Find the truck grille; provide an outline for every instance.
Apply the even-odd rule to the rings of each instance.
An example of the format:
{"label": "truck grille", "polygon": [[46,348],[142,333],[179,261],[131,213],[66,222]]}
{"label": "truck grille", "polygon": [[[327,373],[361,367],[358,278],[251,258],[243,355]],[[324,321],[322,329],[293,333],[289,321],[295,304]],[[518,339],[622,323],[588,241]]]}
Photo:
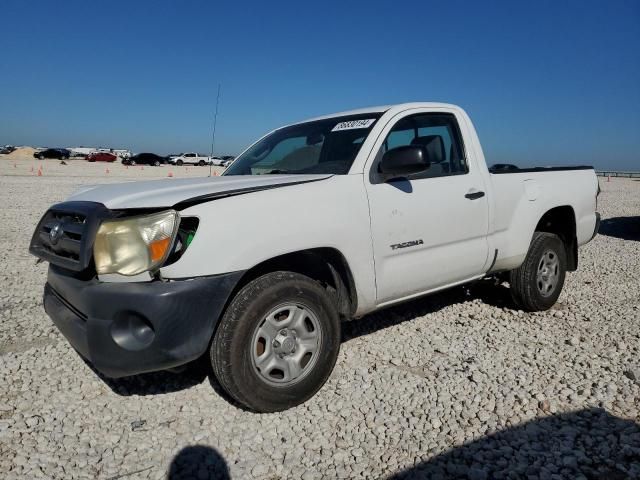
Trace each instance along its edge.
{"label": "truck grille", "polygon": [[102,204],[91,202],[65,202],[53,206],[47,211],[38,224],[31,241],[29,251],[34,255],[53,264],[75,271],[84,271],[92,264],[92,255],[93,243],[97,229],[102,220],[111,216],[110,211]]}

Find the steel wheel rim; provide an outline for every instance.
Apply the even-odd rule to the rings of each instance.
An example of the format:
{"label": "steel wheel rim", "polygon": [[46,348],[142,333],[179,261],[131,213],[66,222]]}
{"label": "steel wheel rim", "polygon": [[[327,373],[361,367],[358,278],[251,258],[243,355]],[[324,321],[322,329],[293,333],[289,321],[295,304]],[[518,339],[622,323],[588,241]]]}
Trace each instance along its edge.
{"label": "steel wheel rim", "polygon": [[558,256],[554,250],[546,250],[538,262],[538,266],[536,280],[536,285],[542,296],[547,297],[553,294],[558,283],[560,267]]}
{"label": "steel wheel rim", "polygon": [[311,372],[317,362],[322,342],[322,330],[317,315],[306,305],[299,303],[287,303],[277,306],[265,315],[254,331],[250,346],[252,363],[254,370],[261,379],[270,385],[280,387],[289,386],[302,380]]}

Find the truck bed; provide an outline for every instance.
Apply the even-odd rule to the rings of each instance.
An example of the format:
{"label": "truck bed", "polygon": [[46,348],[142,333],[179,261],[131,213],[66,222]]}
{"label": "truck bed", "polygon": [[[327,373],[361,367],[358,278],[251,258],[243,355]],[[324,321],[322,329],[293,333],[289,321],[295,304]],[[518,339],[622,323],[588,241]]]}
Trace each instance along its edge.
{"label": "truck bed", "polygon": [[536,172],[554,172],[561,171],[584,170],[594,170],[594,166],[552,166],[521,168],[511,164],[494,164],[489,169],[490,173],[495,174],[531,173]]}

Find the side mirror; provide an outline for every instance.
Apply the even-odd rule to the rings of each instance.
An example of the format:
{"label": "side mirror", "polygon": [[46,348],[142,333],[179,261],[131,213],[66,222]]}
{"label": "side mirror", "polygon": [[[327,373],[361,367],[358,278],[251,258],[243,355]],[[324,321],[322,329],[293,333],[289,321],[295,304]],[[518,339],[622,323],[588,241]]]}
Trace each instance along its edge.
{"label": "side mirror", "polygon": [[386,152],[383,156],[379,164],[378,169],[386,181],[425,171],[430,167],[430,163],[428,159],[428,153],[425,146],[421,145],[409,145],[394,148]]}

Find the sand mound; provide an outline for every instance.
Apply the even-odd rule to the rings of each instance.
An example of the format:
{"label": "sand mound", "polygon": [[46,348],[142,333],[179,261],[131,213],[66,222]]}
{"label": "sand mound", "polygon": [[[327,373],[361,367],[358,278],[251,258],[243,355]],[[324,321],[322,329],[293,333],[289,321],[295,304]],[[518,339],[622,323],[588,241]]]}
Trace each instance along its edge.
{"label": "sand mound", "polygon": [[30,147],[19,147],[8,155],[0,155],[0,159],[18,159],[26,157],[33,158],[33,154],[37,149]]}

